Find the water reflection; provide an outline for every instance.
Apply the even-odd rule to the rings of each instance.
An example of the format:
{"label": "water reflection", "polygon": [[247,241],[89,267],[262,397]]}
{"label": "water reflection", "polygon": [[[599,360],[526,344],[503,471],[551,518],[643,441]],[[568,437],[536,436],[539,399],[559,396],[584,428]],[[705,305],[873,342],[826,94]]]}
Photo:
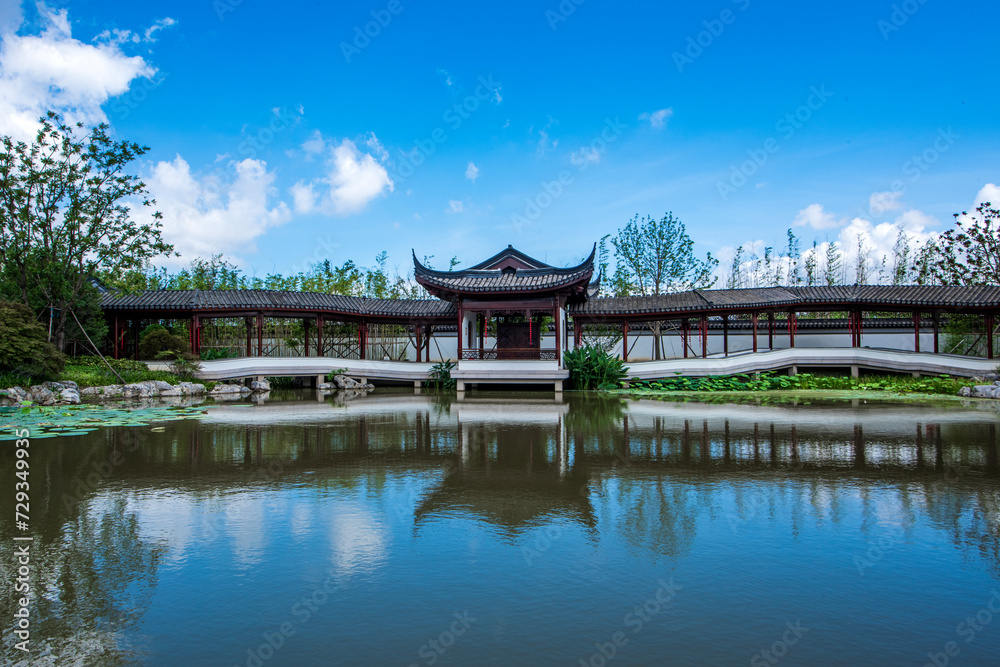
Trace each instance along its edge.
{"label": "water reflection", "polygon": [[[443,606],[470,604],[455,587],[473,588],[483,559],[510,588],[503,600],[529,600],[533,590],[580,580],[596,604],[614,608],[619,595],[640,595],[634,572],[659,572],[725,553],[747,565],[781,570],[775,544],[835,553],[849,566],[870,541],[951,548],[972,573],[1000,580],[1000,491],[995,408],[959,409],[952,405],[716,405],[590,398],[468,396],[460,401],[385,392],[344,403],[297,400],[213,407],[204,420],[168,423],[163,432],[117,426],[83,437],[36,442],[32,449],[33,587],[38,593],[36,635],[58,655],[110,664],[239,661],[252,634],[165,655],[169,634],[184,624],[169,610],[196,585],[228,590],[227,602],[204,603],[264,631],[287,614],[291,592],[333,577],[349,602],[338,602],[333,618],[363,614],[376,582],[417,566],[430,581],[405,580],[403,598],[438,600]],[[557,639],[556,628],[587,610],[567,586],[553,612],[562,622],[540,622],[546,637],[532,638],[522,610],[494,608],[494,640],[506,662],[515,662],[542,639],[554,658],[573,661],[577,645],[589,657],[586,626]],[[365,644],[353,647],[349,662],[413,660],[415,633],[391,639],[375,628]],[[297,649],[272,664],[293,664],[320,655],[334,626],[317,623],[302,631]],[[12,580],[12,497],[1,499],[2,575]],[[420,628],[428,608],[390,614],[394,623]],[[237,621],[196,617],[208,628],[233,631]],[[514,629],[522,635],[517,648],[498,640]],[[712,640],[686,648],[703,658]],[[9,476],[14,456],[4,448],[3,469]],[[756,541],[760,552],[742,554],[742,545]],[[14,601],[6,595],[0,613],[12,613]],[[435,569],[444,560],[454,567],[446,576]],[[720,605],[722,591],[701,592]],[[818,588],[806,604],[823,605]],[[251,581],[260,590],[249,595],[242,583]],[[998,647],[983,638],[976,647]]]}

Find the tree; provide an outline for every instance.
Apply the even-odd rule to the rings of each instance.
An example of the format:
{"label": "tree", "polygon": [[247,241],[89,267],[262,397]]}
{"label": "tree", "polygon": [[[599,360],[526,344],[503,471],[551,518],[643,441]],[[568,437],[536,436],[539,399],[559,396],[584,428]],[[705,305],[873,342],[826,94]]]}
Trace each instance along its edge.
{"label": "tree", "polygon": [[20,301],[29,307],[33,289],[54,313],[52,339],[61,351],[66,340],[67,326],[89,280],[103,272],[121,275],[142,267],[154,256],[169,253],[174,249],[161,238],[161,213],[153,213],[149,222],[137,223],[129,202],[138,201],[144,206],[154,205],[141,179],[124,171],[130,163],[149,150],[132,142],[112,140],[106,123],[93,127],[83,138],[75,135],[82,125],[68,126],[52,111],[40,120],[40,128],[30,145],[7,136],[0,137],[0,259],[12,280]]}
{"label": "tree", "polygon": [[[614,281],[621,297],[631,294],[651,295],[710,288],[716,283],[713,273],[719,262],[709,253],[703,261],[694,256],[693,242],[687,234],[683,222],[673,216],[672,212],[668,212],[659,220],[647,216],[640,219],[637,215],[610,240],[615,248],[618,264]],[[660,322],[652,322],[654,344],[654,359],[661,359],[660,338]]]}
{"label": "tree", "polygon": [[930,275],[936,282],[954,285],[1000,285],[1000,211],[992,206],[990,202],[984,202],[978,206],[974,214],[955,214],[956,227],[943,233],[935,244],[926,244],[931,247],[929,261]]}
{"label": "tree", "polygon": [[63,358],[60,352],[48,341],[45,327],[37,322],[31,309],[22,304],[8,301],[0,301],[0,371],[13,372],[29,378],[55,377],[63,368]]}

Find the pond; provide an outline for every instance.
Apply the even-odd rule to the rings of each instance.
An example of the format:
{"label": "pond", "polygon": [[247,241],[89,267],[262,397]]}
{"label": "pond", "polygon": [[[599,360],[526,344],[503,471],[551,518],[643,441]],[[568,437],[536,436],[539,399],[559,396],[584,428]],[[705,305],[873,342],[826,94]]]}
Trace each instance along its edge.
{"label": "pond", "polygon": [[[134,425],[118,411],[110,425],[62,426],[62,434],[30,443],[30,531],[14,525],[15,442],[2,442],[1,570],[6,583],[16,578],[18,537],[30,534],[31,655],[15,650],[10,621],[4,623],[4,664],[311,665],[751,664],[993,665],[1000,655],[1000,477],[996,407],[986,404],[838,401],[700,403],[549,394],[473,393],[462,399],[383,389],[351,402],[305,392],[260,404],[207,405],[165,421],[163,410]],[[18,601],[8,585],[2,600],[4,618],[12,619]]]}

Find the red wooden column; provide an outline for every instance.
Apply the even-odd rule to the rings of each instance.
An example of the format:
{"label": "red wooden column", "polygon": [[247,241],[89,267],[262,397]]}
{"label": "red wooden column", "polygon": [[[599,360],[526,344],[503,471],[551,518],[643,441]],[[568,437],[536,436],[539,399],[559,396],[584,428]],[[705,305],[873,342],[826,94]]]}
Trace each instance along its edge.
{"label": "red wooden column", "polygon": [[364,361],[367,357],[368,333],[368,327],[367,322],[362,322],[359,326],[359,358]]}
{"label": "red wooden column", "polygon": [[788,322],[789,342],[790,348],[795,348],[795,337],[797,326],[797,319],[794,311],[790,311],[788,314]]}
{"label": "red wooden column", "polygon": [[461,301],[458,306],[458,318],[457,341],[457,357],[460,361],[463,357],[463,343],[462,339],[464,332],[463,333],[464,317],[464,310]]}
{"label": "red wooden column", "polygon": [[758,318],[759,316],[757,312],[753,312],[751,316],[752,322],[752,330],[753,352],[756,353],[758,352]]}
{"label": "red wooden column", "polygon": [[688,350],[689,328],[689,323],[688,319],[682,319],[681,324],[681,333],[683,348],[683,358],[688,358]]}
{"label": "red wooden column", "polygon": [[939,314],[936,312],[934,312],[932,317],[933,323],[934,348],[934,353],[937,354],[939,353]]}
{"label": "red wooden column", "polygon": [[[559,308],[558,301],[556,306],[553,310],[553,320],[555,324],[555,340],[556,358],[557,364],[561,364],[561,344],[560,329],[562,324],[559,320]],[[482,341],[482,332],[481,335],[481,341],[480,348],[482,349],[483,346]],[[540,340],[541,338],[541,331],[540,333]]]}
{"label": "red wooden column", "polygon": [[582,345],[583,326],[583,322],[577,318],[574,317],[574,345],[575,349],[579,349]]}
{"label": "red wooden column", "polygon": [[702,315],[700,321],[700,326],[702,341],[702,359],[707,358],[708,325],[707,315]]}
{"label": "red wooden column", "polygon": [[770,312],[768,314],[768,344],[769,350],[773,350],[773,340],[774,318],[774,314]]}
{"label": "red wooden column", "polygon": [[723,314],[722,318],[723,326],[724,348],[724,356],[728,357],[729,352],[728,337],[728,316]]}
{"label": "red wooden column", "polygon": [[193,315],[192,321],[193,325],[193,345],[192,354],[196,355],[196,356],[200,354],[201,328],[200,317],[197,315]]}
{"label": "red wooden column", "polygon": [[317,328],[317,356],[321,357],[325,355],[323,336],[323,323],[324,319],[322,314],[316,314]]}
{"label": "red wooden column", "polygon": [[[485,345],[486,314],[481,313],[476,317],[479,324],[479,345],[480,357],[481,359]],[[557,326],[557,337],[558,335],[558,324]]]}
{"label": "red wooden column", "polygon": [[244,317],[244,321],[246,332],[246,357],[252,356],[252,339],[251,334],[252,330],[250,317]]}
{"label": "red wooden column", "polygon": [[986,330],[986,335],[985,335],[987,347],[987,359],[993,360],[994,356],[994,340],[995,318],[994,313],[989,313],[985,315]]}
{"label": "red wooden column", "polygon": [[307,357],[309,356],[309,319],[304,317],[303,321],[304,335],[304,356]]}
{"label": "red wooden column", "polygon": [[921,315],[919,310],[913,312],[914,332],[915,348],[915,352],[920,353],[920,333]]}
{"label": "red wooden column", "polygon": [[623,342],[622,355],[622,360],[627,363],[628,359],[628,335],[629,329],[627,320],[623,320],[621,325],[622,329]]}
{"label": "red wooden column", "polygon": [[259,311],[256,315],[257,333],[257,357],[263,357],[263,313]]}
{"label": "red wooden column", "polygon": [[856,333],[857,343],[856,347],[862,347],[863,321],[863,313],[859,308],[855,315],[855,329]]}
{"label": "red wooden column", "polygon": [[118,359],[119,355],[120,326],[119,321],[117,313],[114,317],[113,330],[113,358]]}
{"label": "red wooden column", "polygon": [[420,363],[422,361],[421,357],[423,340],[422,342],[422,326],[418,323],[414,325],[415,344],[416,350],[416,362]]}

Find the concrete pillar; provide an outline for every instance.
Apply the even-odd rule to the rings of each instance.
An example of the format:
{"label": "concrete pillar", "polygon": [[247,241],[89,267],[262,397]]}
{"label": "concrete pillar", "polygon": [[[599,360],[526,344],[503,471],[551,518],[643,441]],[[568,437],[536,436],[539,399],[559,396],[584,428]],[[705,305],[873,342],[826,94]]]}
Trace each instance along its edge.
{"label": "concrete pillar", "polygon": [[859,371],[859,366],[855,365],[851,365],[851,374],[853,378],[858,378],[860,374]]}

